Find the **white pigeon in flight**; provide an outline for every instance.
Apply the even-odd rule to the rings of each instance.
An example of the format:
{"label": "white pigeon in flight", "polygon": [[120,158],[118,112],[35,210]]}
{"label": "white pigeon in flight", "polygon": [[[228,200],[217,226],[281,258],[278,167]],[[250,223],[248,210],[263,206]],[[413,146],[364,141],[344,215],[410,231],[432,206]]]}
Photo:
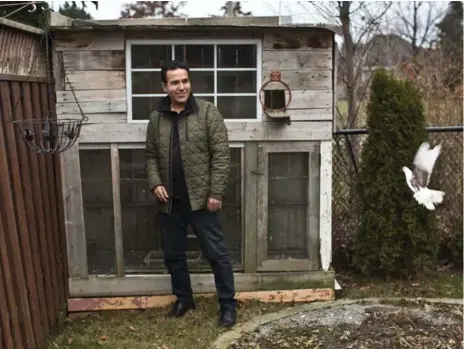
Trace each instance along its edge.
{"label": "white pigeon in flight", "polygon": [[404,166],[402,169],[405,174],[406,180],[408,186],[414,194],[414,197],[419,204],[423,205],[430,210],[434,210],[436,204],[442,203],[445,193],[442,191],[432,190],[427,188],[436,161],[441,151],[441,143],[430,150],[430,144],[426,142],[423,142],[416,153],[413,163],[414,167],[414,171],[411,171],[408,167]]}

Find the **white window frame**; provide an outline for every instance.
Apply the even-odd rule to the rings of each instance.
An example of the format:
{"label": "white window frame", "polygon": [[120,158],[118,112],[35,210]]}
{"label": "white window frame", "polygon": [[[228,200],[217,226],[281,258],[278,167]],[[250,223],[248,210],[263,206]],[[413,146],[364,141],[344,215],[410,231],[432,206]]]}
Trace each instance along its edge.
{"label": "white window frame", "polygon": [[[131,45],[202,45],[200,44],[214,45],[214,68],[190,68],[190,71],[214,71],[214,92],[206,94],[198,93],[193,92],[195,96],[200,97],[214,95],[215,105],[218,96],[247,96],[254,95],[254,93],[217,93],[217,71],[256,71],[256,112],[257,114],[255,119],[225,119],[225,122],[262,122],[262,108],[260,100],[260,91],[262,83],[262,40],[258,39],[178,39],[170,40],[140,39],[126,40],[125,58],[126,60],[126,88],[127,110],[127,123],[148,123],[148,120],[132,120],[132,72],[142,71],[160,71],[160,68],[136,68],[132,69],[131,64]],[[222,44],[241,45],[248,44],[252,44],[256,45],[256,68],[217,68],[217,52],[216,45]],[[136,96],[145,97],[152,97],[165,96],[165,94],[136,94]],[[174,50],[172,50],[173,55],[174,60]]]}

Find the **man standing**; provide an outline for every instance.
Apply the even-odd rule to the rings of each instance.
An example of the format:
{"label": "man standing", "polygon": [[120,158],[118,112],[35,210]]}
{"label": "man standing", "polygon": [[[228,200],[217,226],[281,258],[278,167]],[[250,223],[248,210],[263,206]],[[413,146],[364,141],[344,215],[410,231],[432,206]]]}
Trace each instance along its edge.
{"label": "man standing", "polygon": [[222,206],[223,194],[227,183],[229,170],[229,150],[227,130],[223,118],[214,104],[200,99],[196,100],[192,94],[188,66],[172,60],[161,67],[162,86],[167,95],[150,116],[147,131],[145,157],[149,188],[157,199],[158,205],[160,230],[162,235],[165,264],[171,276],[172,293],[178,298],[168,316],[182,317],[188,310],[195,308],[186,258],[187,238],[187,225],[191,225],[199,241],[203,253],[212,267],[220,309],[220,324],[227,327],[235,325],[236,319],[236,305],[233,269],[226,248],[219,220],[218,213]]}

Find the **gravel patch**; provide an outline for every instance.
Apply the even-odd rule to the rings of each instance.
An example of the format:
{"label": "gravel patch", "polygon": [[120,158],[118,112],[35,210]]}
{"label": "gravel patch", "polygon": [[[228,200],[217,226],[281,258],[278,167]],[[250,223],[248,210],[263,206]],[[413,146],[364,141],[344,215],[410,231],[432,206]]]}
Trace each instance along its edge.
{"label": "gravel patch", "polygon": [[230,345],[228,349],[243,349],[256,348],[265,349],[298,348],[323,349],[336,348],[392,348],[416,348],[451,349],[458,348],[462,341],[462,306],[453,305],[435,304],[412,305],[406,306],[382,304],[374,302],[365,304],[361,303],[349,304],[301,312],[272,322],[257,328],[254,332],[245,334],[239,339]]}

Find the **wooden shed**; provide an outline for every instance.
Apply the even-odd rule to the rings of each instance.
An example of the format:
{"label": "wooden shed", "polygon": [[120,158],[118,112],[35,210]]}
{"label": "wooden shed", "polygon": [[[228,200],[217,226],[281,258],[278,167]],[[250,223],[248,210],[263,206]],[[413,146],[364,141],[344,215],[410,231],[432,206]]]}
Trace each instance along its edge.
{"label": "wooden shed", "polygon": [[[237,292],[282,289],[315,289],[334,290],[334,275],[331,269],[331,169],[335,86],[335,31],[330,26],[282,24],[279,17],[103,20],[93,21],[75,20],[51,13],[50,29],[54,39],[53,52],[58,118],[81,117],[80,108],[88,119],[83,125],[77,145],[61,155],[71,297],[136,296],[170,294],[170,277],[164,266],[160,235],[156,229],[155,200],[148,188],[143,157],[148,116],[163,94],[160,82],[160,62],[174,58],[188,62],[195,96],[215,103],[224,116],[229,132],[231,159],[231,171],[221,218],[236,275]],[[190,233],[188,258],[194,293],[215,292],[214,283],[209,264],[200,252],[195,236]],[[282,80],[267,83],[271,78]]]}

